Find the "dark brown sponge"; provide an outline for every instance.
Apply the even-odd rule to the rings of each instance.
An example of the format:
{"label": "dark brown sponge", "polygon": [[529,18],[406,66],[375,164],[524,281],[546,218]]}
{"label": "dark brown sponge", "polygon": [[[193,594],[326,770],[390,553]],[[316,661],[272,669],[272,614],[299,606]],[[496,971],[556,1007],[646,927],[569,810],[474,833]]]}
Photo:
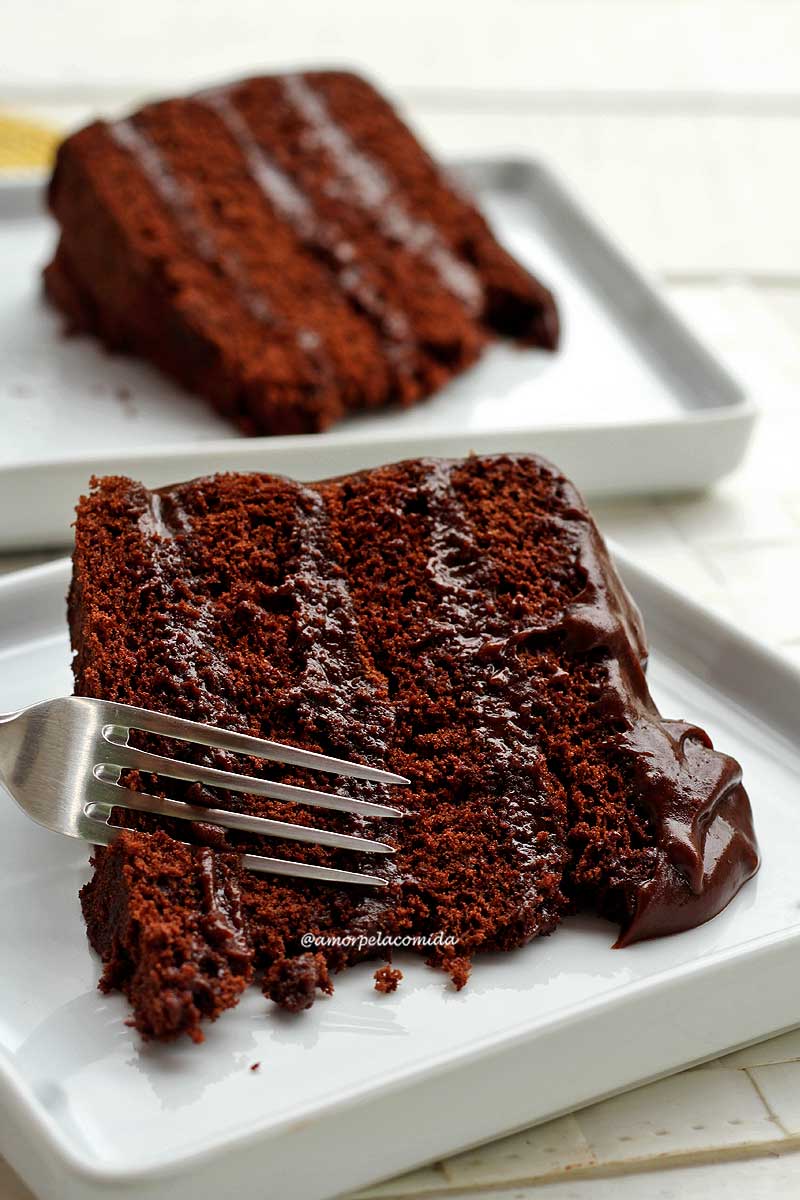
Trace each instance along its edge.
{"label": "dark brown sponge", "polygon": [[82,889],[81,900],[89,937],[104,962],[101,990],[121,989],[133,1005],[133,1024],[145,1038],[169,1039],[186,1033],[193,1041],[202,1041],[201,1020],[217,1018],[224,1009],[234,1006],[252,978],[253,955],[242,914],[237,854],[215,854],[203,847],[183,846],[159,831],[146,835],[125,831],[93,861],[96,869],[92,880]]}
{"label": "dark brown sponge", "polygon": [[377,90],[353,74],[325,71],[251,79],[197,95],[150,104],[123,121],[92,123],[61,145],[49,191],[49,205],[62,230],[58,250],[45,272],[46,293],[68,318],[69,328],[93,333],[114,350],[139,354],[206,399],[247,433],[282,434],[323,430],[350,412],[421,401],[475,361],[490,338],[499,335],[552,350],[558,341],[558,318],[553,296],[502,249],[476,207],[452,185]]}
{"label": "dark brown sponge", "polygon": [[[496,456],[455,461],[414,460],[312,485],[268,475],[220,475],[153,492],[123,477],[98,480],[79,506],[70,608],[76,692],[151,708],[387,768],[411,779],[409,789],[325,778],[321,786],[396,805],[407,815],[384,822],[131,774],[127,786],[297,823],[386,838],[396,849],[390,858],[269,840],[203,825],[193,833],[203,850],[176,846],[166,835],[188,836],[168,823],[153,847],[142,836],[96,853],[96,875],[85,900],[90,940],[106,962],[106,983],[126,989],[144,1031],[167,1036],[184,1020],[165,1021],[154,989],[139,989],[141,932],[128,933],[130,904],[174,849],[181,879],[165,893],[178,924],[197,920],[192,852],[220,858],[241,893],[244,936],[268,997],[296,1011],[329,987],[328,973],[365,958],[384,958],[380,937],[419,939],[419,953],[464,987],[473,955],[482,950],[510,950],[555,929],[565,913],[587,906],[620,923],[620,943],[692,927],[719,912],[758,865],[749,807],[735,760],[714,751],[702,729],[660,717],[644,683],[646,651],[641,623],[579,494],[557,470],[534,456]],[[242,850],[383,874],[387,888],[339,888],[239,870],[228,851]],[[142,745],[211,765],[318,787],[319,775],[142,737]],[[145,831],[154,819],[117,809],[119,823]]]}

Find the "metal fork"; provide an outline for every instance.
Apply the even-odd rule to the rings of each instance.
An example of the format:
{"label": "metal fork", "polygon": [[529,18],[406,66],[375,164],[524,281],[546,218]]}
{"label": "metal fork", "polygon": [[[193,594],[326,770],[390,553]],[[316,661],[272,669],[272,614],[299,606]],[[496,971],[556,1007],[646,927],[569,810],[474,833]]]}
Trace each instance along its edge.
{"label": "metal fork", "polygon": [[[198,821],[254,834],[370,853],[391,854],[394,848],[382,842],[134,792],[118,783],[123,771],[134,769],[194,783],[375,818],[402,817],[402,811],[388,806],[171,759],[127,745],[131,729],[194,744],[331,774],[386,784],[406,784],[410,781],[396,774],[309,751],[122,704],[84,697],[66,697],[42,703],[0,717],[0,780],[26,815],[50,830],[98,844],[110,845],[120,828],[108,823],[113,807],[191,821]],[[378,876],[243,853],[242,864],[253,871],[340,883],[385,886],[387,881]]]}

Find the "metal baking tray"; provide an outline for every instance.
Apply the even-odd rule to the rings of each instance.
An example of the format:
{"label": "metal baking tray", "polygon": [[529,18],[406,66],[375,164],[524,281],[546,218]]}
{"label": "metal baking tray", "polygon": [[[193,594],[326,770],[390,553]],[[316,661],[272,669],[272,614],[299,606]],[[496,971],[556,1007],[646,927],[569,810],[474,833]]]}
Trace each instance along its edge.
{"label": "metal baking tray", "polygon": [[270,470],[308,479],[341,473],[410,455],[533,450],[552,458],[589,495],[703,488],[732,470],[744,455],[755,419],[755,408],[741,388],[546,166],[536,161],[502,159],[456,163],[454,169],[474,193],[502,241],[554,289],[563,315],[563,344],[556,355],[495,344],[479,364],[432,399],[413,408],[350,419],[328,434],[244,439],[198,399],[183,392],[143,362],[108,355],[91,338],[62,338],[59,319],[41,299],[40,270],[51,254],[57,230],[42,209],[40,184],[6,184],[0,188],[0,453],[0,550],[67,545],[73,508],[92,473],[123,473],[155,486],[219,470]]}

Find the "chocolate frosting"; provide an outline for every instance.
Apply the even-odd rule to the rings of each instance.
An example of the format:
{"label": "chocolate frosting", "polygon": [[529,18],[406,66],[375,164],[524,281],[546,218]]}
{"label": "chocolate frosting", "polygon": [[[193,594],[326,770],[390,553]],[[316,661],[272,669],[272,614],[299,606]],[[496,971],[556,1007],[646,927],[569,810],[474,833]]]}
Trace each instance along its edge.
{"label": "chocolate frosting", "polygon": [[[199,847],[193,852],[199,875],[203,897],[201,924],[203,935],[212,945],[223,949],[229,962],[242,971],[246,970],[252,964],[254,953],[244,934],[244,925],[239,888],[234,874],[230,871],[222,872],[218,869],[217,860],[213,852],[205,847]],[[202,945],[197,952],[202,955]]]}
{"label": "chocolate frosting", "polygon": [[625,730],[618,735],[620,750],[631,759],[637,800],[648,813],[656,833],[658,856],[653,877],[641,883],[624,885],[627,912],[616,947],[689,928],[715,917],[759,867],[759,856],[748,797],[741,783],[741,768],[733,758],[714,750],[708,734],[696,725],[662,718],[650,696],[645,677],[647,649],[641,616],[618,575],[601,536],[576,490],[565,481],[564,489],[572,494],[573,506],[558,519],[578,534],[578,566],[585,580],[583,588],[552,625],[527,631],[519,640],[560,633],[567,648],[579,654],[606,649],[607,688],[598,703],[611,722]]}
{"label": "chocolate frosting", "polygon": [[[613,566],[602,538],[576,489],[549,466],[563,503],[547,517],[576,548],[576,566],[582,586],[548,624],[516,628],[486,613],[486,569],[450,477],[460,463],[427,459],[418,485],[427,505],[431,540],[428,572],[442,598],[431,637],[449,644],[465,666],[464,704],[472,714],[476,736],[489,748],[507,782],[511,823],[517,828],[520,862],[549,850],[533,846],[529,830],[548,766],[515,706],[503,699],[524,692],[526,668],[520,651],[555,641],[574,656],[599,655],[606,679],[596,702],[609,730],[615,753],[628,761],[633,786],[630,801],[646,813],[655,837],[652,873],[646,878],[617,881],[625,910],[617,946],[693,927],[718,914],[759,867],[759,857],[748,800],[737,761],[714,750],[707,734],[694,724],[661,718],[646,684],[647,645],[640,614]],[[334,728],[344,718],[352,725],[355,708],[364,727],[363,752],[371,759],[383,761],[392,716],[347,656],[355,634],[355,620],[343,576],[322,571],[327,558],[324,506],[314,486],[295,485],[304,549],[287,584],[302,603],[307,672],[297,690],[298,702],[313,703],[313,721]],[[153,506],[146,516],[166,555],[173,551],[172,534],[185,529],[178,488],[151,493]],[[419,645],[420,663],[425,664],[425,648]]]}

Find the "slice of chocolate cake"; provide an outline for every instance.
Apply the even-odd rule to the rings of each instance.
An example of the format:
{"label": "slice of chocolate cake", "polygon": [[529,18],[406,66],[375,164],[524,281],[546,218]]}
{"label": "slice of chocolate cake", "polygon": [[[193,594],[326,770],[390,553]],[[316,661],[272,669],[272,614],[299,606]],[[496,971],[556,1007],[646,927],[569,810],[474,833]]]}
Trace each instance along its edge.
{"label": "slice of chocolate cake", "polygon": [[243,922],[238,877],[239,855],[212,852],[208,847],[183,845],[159,831],[146,834],[125,831],[95,862],[96,872],[83,906],[90,940],[105,961],[100,986],[103,991],[123,988],[134,1009],[133,1025],[145,1036],[173,1037],[185,1032],[196,1041],[202,1041],[201,1018],[215,1019],[221,1012],[235,1004],[253,976],[253,954]]}
{"label": "slice of chocolate cake", "polygon": [[418,402],[475,361],[490,338],[499,335],[552,350],[558,341],[558,319],[552,295],[501,248],[477,209],[441,171],[378,92],[355,74],[328,71],[257,78],[185,98],[151,104],[123,121],[94,123],[66,139],[59,151],[48,199],[62,231],[58,249],[44,276],[48,295],[66,314],[72,327],[96,334],[112,349],[141,354],[250,433],[279,434],[322,430],[352,411]]}
{"label": "slice of chocolate cake", "polygon": [[[131,703],[378,765],[411,778],[408,789],[336,780],[341,790],[408,809],[394,824],[133,775],[132,787],[347,832],[378,831],[397,847],[392,858],[367,859],[352,852],[264,840],[206,827],[195,830],[196,840],[222,850],[240,849],[384,873],[387,889],[339,888],[238,871],[222,852],[225,871],[238,878],[244,934],[233,964],[216,954],[216,1005],[196,1004],[196,1017],[213,1014],[235,997],[249,970],[238,954],[244,936],[266,992],[275,1002],[301,1009],[330,987],[328,972],[363,958],[385,958],[376,936],[420,936],[433,940],[421,950],[464,984],[472,955],[483,949],[509,950],[555,929],[563,915],[581,906],[596,910],[621,925],[619,944],[685,929],[710,919],[758,868],[749,804],[734,760],[713,750],[698,727],[660,718],[642,674],[646,655],[640,620],[575,489],[554,468],[533,456],[416,460],[313,485],[265,475],[224,475],[154,491],[122,478],[95,480],[92,493],[80,502],[70,606],[76,692]],[[160,959],[145,956],[148,922],[173,930],[191,994],[195,956],[186,953],[186,929],[194,929],[205,911],[198,902],[197,865],[181,867],[187,890],[168,889],[168,923],[137,899],[172,843],[142,837],[97,852],[95,876],[82,895],[92,943],[106,962],[106,984],[125,989],[135,1008],[137,1026],[151,1036],[171,1036],[181,1027],[197,1036],[196,1022],[158,1000]],[[198,761],[313,786],[315,779],[296,770],[196,749]],[[145,831],[152,819],[119,810],[119,821]],[[195,852],[176,845],[177,862]],[[318,954],[300,940],[313,933]],[[188,755],[188,747],[169,746],[171,754]]]}

